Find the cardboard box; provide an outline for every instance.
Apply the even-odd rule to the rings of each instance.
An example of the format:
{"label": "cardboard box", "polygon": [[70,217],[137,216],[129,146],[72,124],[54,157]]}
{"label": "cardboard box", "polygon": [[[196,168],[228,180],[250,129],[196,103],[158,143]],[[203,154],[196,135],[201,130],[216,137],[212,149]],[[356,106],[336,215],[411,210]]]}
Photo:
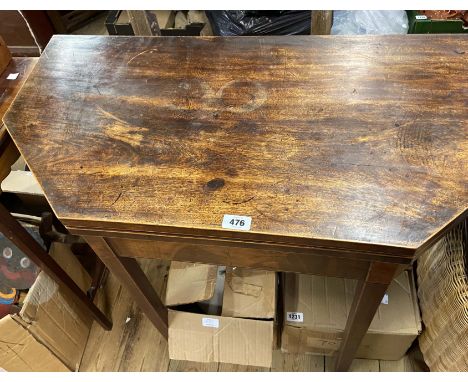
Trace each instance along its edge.
{"label": "cardboard box", "polygon": [[[166,305],[173,307],[169,310],[169,357],[173,359],[203,362],[218,362],[265,367],[270,367],[272,362],[272,352],[274,344],[274,324],[276,300],[276,276],[274,272],[226,268],[225,277],[218,266],[172,262],[168,278],[166,297]],[[218,312],[210,315],[206,312]]]}
{"label": "cardboard box", "polygon": [[[286,274],[284,290],[284,321],[281,340],[281,348],[283,352],[294,353],[306,353],[333,356],[340,346],[350,308],[353,300],[356,281],[327,277],[293,274]],[[411,272],[402,272],[391,284],[358,350],[356,357],[361,358],[389,360],[398,360],[403,356],[421,331],[421,322],[414,283]],[[294,316],[288,318],[288,313],[302,313],[302,322],[293,322]]]}
{"label": "cardboard box", "polygon": [[[69,371],[78,369],[86,344],[92,322],[91,316],[75,303],[73,298],[66,292],[59,289],[58,285],[42,271],[26,296],[21,312],[17,315],[7,316],[0,320],[0,367],[8,371]],[[90,284],[90,277],[70,250],[67,245],[59,243],[53,243],[50,254],[84,291]]]}

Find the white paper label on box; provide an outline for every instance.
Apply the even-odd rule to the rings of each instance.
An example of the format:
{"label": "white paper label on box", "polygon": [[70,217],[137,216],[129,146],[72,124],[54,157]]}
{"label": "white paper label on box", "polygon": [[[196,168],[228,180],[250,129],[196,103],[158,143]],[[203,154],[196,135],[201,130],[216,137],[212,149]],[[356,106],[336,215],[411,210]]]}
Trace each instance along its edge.
{"label": "white paper label on box", "polygon": [[204,327],[208,327],[219,328],[219,320],[217,319],[207,317],[203,317],[202,320],[202,324]]}
{"label": "white paper label on box", "polygon": [[304,317],[302,312],[287,312],[287,316],[286,317],[287,321],[294,322],[303,322]]}
{"label": "white paper label on box", "polygon": [[426,20],[427,18],[427,16],[425,15],[417,15],[414,17],[418,20]]}
{"label": "white paper label on box", "polygon": [[385,294],[381,302],[383,304],[388,304],[388,294]]}
{"label": "white paper label on box", "polygon": [[222,228],[233,229],[238,230],[242,230],[246,231],[250,230],[252,218],[247,216],[231,215],[224,215],[222,223]]}
{"label": "white paper label on box", "polygon": [[20,73],[11,73],[7,76],[7,80],[16,80],[18,78],[19,74]]}

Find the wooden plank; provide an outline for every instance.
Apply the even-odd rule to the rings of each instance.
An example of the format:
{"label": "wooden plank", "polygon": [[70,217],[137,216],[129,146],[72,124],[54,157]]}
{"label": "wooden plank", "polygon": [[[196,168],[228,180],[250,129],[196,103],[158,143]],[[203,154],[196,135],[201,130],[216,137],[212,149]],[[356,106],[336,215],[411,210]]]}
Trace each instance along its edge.
{"label": "wooden plank", "polygon": [[152,12],[156,15],[159,27],[163,29],[174,28],[175,12],[172,10],[153,10],[150,12]]}
{"label": "wooden plank", "polygon": [[218,372],[218,363],[205,363],[188,361],[174,360],[170,360],[169,368],[168,371],[173,372]]}
{"label": "wooden plank", "polygon": [[260,367],[251,366],[245,365],[240,365],[223,363],[219,363],[218,371],[221,372],[266,372],[270,371],[270,368]]}
{"label": "wooden plank", "polygon": [[158,21],[155,14],[151,11],[135,10],[127,10],[128,17],[133,29],[135,36],[157,36],[161,35],[159,26]]}
{"label": "wooden plank", "polygon": [[[9,174],[13,165],[20,155],[16,146],[10,138],[2,121],[3,116],[10,106],[22,86],[37,62],[37,58],[14,58],[10,60],[9,52],[0,36],[0,182]],[[17,80],[8,80],[7,78],[10,73],[19,73]],[[7,66],[3,67],[3,65],[8,60]]]}
{"label": "wooden plank", "polygon": [[108,330],[112,329],[112,324],[106,316],[89,300],[87,296],[75,282],[45,250],[40,245],[26,230],[16,219],[12,217],[8,210],[0,203],[0,231],[7,237],[26,255],[50,277],[54,281],[65,290],[70,293],[75,302],[87,312],[101,325]]}
{"label": "wooden plank", "polygon": [[40,54],[39,47],[36,45],[32,46],[9,46],[10,51],[13,57],[38,57]]}
{"label": "wooden plank", "polygon": [[327,10],[316,10],[312,11],[311,20],[311,34],[316,35],[329,35],[331,30],[333,19],[333,11]]}
{"label": "wooden plank", "polygon": [[271,371],[278,372],[321,372],[325,371],[324,360],[324,356],[317,355],[295,354],[291,354],[283,353],[279,350],[274,350],[273,355],[273,361]]}
{"label": "wooden plank", "polygon": [[[185,234],[199,237],[230,238],[241,241],[268,241],[292,245],[301,242],[334,250],[361,249],[373,254],[391,250],[412,257],[419,246],[451,228],[454,218],[467,216],[465,170],[467,136],[465,95],[460,83],[468,82],[466,63],[467,39],[462,35],[359,36],[294,36],[165,38],[109,36],[54,36],[35,71],[6,117],[6,126],[41,185],[59,218],[98,229],[107,223],[126,232],[145,226],[163,233]],[[222,216],[233,213],[253,218],[250,232],[221,229]],[[202,51],[217,52],[215,57],[198,53]],[[450,98],[450,113],[443,112],[447,107]]]}
{"label": "wooden plank", "polygon": [[[120,284],[111,273],[106,284],[97,296],[98,305],[107,311],[112,311],[114,327],[111,332],[105,331],[97,325],[93,324],[81,365],[79,371],[168,371],[169,361],[167,343],[157,330],[138,308],[127,291]],[[163,294],[165,290],[165,281],[167,277],[168,264],[166,262],[151,260],[143,260],[139,262],[145,273],[151,281],[153,286],[158,293]]]}
{"label": "wooden plank", "polygon": [[11,59],[11,54],[5,42],[1,36],[0,37],[0,75],[5,70],[9,63]]}
{"label": "wooden plank", "polygon": [[42,52],[54,34],[56,33],[52,23],[47,15],[46,11],[34,10],[21,10],[20,13],[27,23],[29,29],[34,36],[34,40],[38,45],[41,52]]}
{"label": "wooden plank", "polygon": [[377,360],[363,359],[355,359],[357,360],[353,360],[352,365],[351,363],[350,371],[359,372],[379,372],[379,361]]}
{"label": "wooden plank", "polygon": [[[298,240],[296,244],[288,243],[273,243],[264,236],[263,241],[237,240],[233,239],[227,231],[224,237],[214,238],[210,235],[204,236],[193,236],[188,233],[183,235],[170,232],[161,233],[157,227],[151,227],[147,225],[137,225],[142,230],[137,232],[125,230],[125,224],[118,222],[102,222],[100,228],[75,228],[81,221],[74,219],[61,219],[72,231],[81,236],[104,236],[113,241],[117,241],[124,246],[126,238],[131,242],[154,241],[153,245],[160,245],[165,248],[179,246],[185,253],[190,245],[199,248],[206,248],[207,252],[214,251],[220,247],[232,247],[240,250],[239,254],[249,250],[264,252],[279,252],[285,254],[311,255],[317,257],[316,261],[321,261],[319,257],[326,256],[335,259],[346,267],[357,268],[360,273],[367,270],[367,265],[354,262],[352,260],[373,261],[380,261],[388,263],[396,263],[410,265],[412,252],[405,248],[397,251],[386,249],[381,252],[360,251],[358,246],[346,249],[335,249],[328,247],[324,247],[317,242],[310,247],[306,242]],[[121,257],[144,257],[137,254],[129,253]],[[300,262],[315,261],[301,257]],[[345,275],[348,270],[337,270]],[[293,257],[290,262],[296,262]]]}
{"label": "wooden plank", "polygon": [[[3,125],[2,122],[3,117],[33,69],[38,60],[37,58],[16,57],[11,59],[9,63],[0,75],[0,126]],[[18,73],[17,79],[13,80],[6,79],[9,74],[14,74]]]}
{"label": "wooden plank", "polygon": [[2,10],[0,13],[0,35],[4,40],[8,46],[13,56],[15,56],[15,52],[11,49],[12,45],[20,49],[23,47],[35,47],[35,55],[39,57],[39,49],[35,43],[34,39],[24,19],[21,15],[20,12],[15,10],[9,11]]}
{"label": "wooden plank", "polygon": [[121,338],[123,327],[122,322],[126,321],[128,306],[130,303],[129,297],[125,302],[121,297],[123,291],[121,285],[111,275],[104,287],[105,293],[98,293],[96,301],[98,305],[106,309],[109,315],[111,312],[114,326],[112,331],[105,331],[97,325],[93,323],[79,370],[92,372],[103,371],[117,371],[119,367],[119,357]]}
{"label": "wooden plank", "polygon": [[341,259],[339,253],[336,257],[326,256],[321,256],[312,250],[302,255],[293,253],[269,251],[264,249],[258,248],[226,247],[213,245],[189,244],[150,240],[134,240],[115,238],[108,238],[108,242],[113,246],[118,256],[130,256],[145,258],[154,258],[187,262],[196,262],[228,266],[237,266],[247,268],[256,268],[277,271],[283,271],[307,273],[346,278],[362,279],[366,277],[369,264],[363,261],[357,262],[350,259]]}
{"label": "wooden plank", "polygon": [[[379,360],[359,359],[354,359],[352,362],[350,367],[348,371],[353,372],[379,372]],[[325,357],[325,372],[334,372],[334,365],[335,361],[334,357]]]}
{"label": "wooden plank", "polygon": [[401,360],[391,361],[381,360],[379,361],[380,367],[380,371],[383,372],[411,372],[415,371],[413,367],[413,365],[409,357],[405,355],[405,356],[400,359]]}
{"label": "wooden plank", "polygon": [[109,270],[114,273],[119,280],[127,289],[132,297],[163,336],[167,340],[168,332],[168,313],[157,292],[155,291],[147,277],[138,264],[137,260],[130,258],[125,258],[117,256],[114,251],[109,245],[104,238],[86,236],[85,239]]}

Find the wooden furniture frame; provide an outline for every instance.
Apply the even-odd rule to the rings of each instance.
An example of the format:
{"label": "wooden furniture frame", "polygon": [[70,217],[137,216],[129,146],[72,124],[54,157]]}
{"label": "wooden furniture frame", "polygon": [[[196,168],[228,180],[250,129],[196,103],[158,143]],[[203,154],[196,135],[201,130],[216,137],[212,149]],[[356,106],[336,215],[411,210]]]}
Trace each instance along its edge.
{"label": "wooden furniture frame", "polygon": [[311,16],[311,34],[316,35],[329,35],[330,33],[333,21],[333,11],[329,10],[330,11],[320,10],[315,10],[317,11],[312,11]]}
{"label": "wooden furniture frame", "polygon": [[[128,11],[114,10],[108,12],[105,24],[109,35],[133,36],[138,35],[142,36],[145,35],[149,36],[153,35],[172,36],[199,36],[201,31],[204,27],[206,23],[193,23],[186,25],[185,29],[173,28],[173,17],[171,26],[165,25],[159,25],[158,20],[153,18],[155,12],[147,11]],[[134,15],[139,12],[149,23],[143,20],[143,29],[139,25],[136,33],[131,23],[130,12]],[[122,13],[127,13],[127,17],[120,18]],[[138,25],[142,24],[142,20],[138,20]],[[146,28],[144,24],[149,25]],[[154,22],[155,20],[159,27]],[[150,12],[149,16],[147,12]]]}
{"label": "wooden furniture frame", "polygon": [[[7,128],[37,178],[57,216],[71,232],[83,236],[106,265],[128,289],[138,305],[166,339],[168,335],[167,310],[138,265],[136,258],[153,258],[333,276],[359,280],[335,368],[347,371],[391,280],[455,224],[467,216],[466,170],[467,118],[464,84],[468,83],[466,63],[467,40],[459,36],[420,36],[298,36],[185,38],[53,36],[42,58],[5,118]],[[226,229],[221,223],[229,213],[252,218],[250,230]]]}
{"label": "wooden furniture frame", "polygon": [[129,9],[128,13],[129,19],[131,25],[135,36],[160,36],[161,34],[160,28],[155,14],[150,11],[130,11]]}
{"label": "wooden furniture frame", "polygon": [[95,284],[91,296],[88,296],[56,262],[36,241],[26,230],[9,212],[1,203],[0,205],[0,231],[46,273],[61,287],[69,291],[79,305],[83,306],[102,327],[108,330],[112,329],[112,323],[99,309],[93,302],[96,287]]}
{"label": "wooden furniture frame", "polygon": [[65,34],[70,33],[80,28],[88,23],[93,19],[99,16],[103,11],[93,10],[79,10],[57,11],[45,11],[57,34]]}
{"label": "wooden furniture frame", "polygon": [[[102,266],[98,264],[99,271],[95,276],[88,295],[71,279],[56,262],[36,241],[27,231],[10,213],[0,202],[0,231],[61,287],[69,291],[79,305],[83,306],[102,327],[108,330],[112,329],[112,323],[99,309],[93,302],[99,282],[104,271]],[[4,96],[0,106],[0,121],[37,62],[37,58],[11,58],[8,64],[0,75],[0,94]],[[0,122],[0,183],[9,174],[11,166],[19,157],[18,151],[2,124]],[[18,78],[10,81],[6,77],[11,73],[18,73]],[[0,37],[0,53],[8,51]]]}

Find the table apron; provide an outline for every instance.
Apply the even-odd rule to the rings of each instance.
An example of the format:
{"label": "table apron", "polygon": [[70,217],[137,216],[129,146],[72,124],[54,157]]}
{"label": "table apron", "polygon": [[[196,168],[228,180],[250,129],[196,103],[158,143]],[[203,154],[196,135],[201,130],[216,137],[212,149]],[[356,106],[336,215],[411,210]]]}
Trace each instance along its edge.
{"label": "table apron", "polygon": [[206,244],[191,240],[167,241],[153,236],[151,240],[104,236],[103,238],[115,254],[120,257],[159,259],[170,261],[177,261],[259,269],[283,272],[289,272],[365,280],[370,264],[374,262],[401,264],[401,269],[407,268],[409,262],[397,262],[395,258],[389,258],[393,261],[384,261],[373,258],[367,260],[363,259],[347,258],[347,253],[341,254],[336,251],[328,251],[307,249],[300,252],[288,250],[278,251],[270,250],[268,246],[251,248],[240,243],[236,246],[219,244]]}
{"label": "table apron", "polygon": [[[71,233],[82,236],[93,236],[102,237],[124,242],[143,242],[150,241],[176,243],[187,245],[191,244],[198,247],[202,246],[230,248],[234,248],[231,252],[236,256],[240,249],[250,249],[251,252],[266,251],[273,257],[279,254],[298,254],[308,256],[322,256],[345,260],[358,260],[368,262],[378,262],[404,264],[411,264],[413,260],[413,254],[409,255],[363,251],[345,248],[327,247],[312,245],[310,246],[276,242],[245,241],[236,239],[216,238],[199,236],[184,236],[155,233],[128,232],[112,231],[105,231],[78,227],[66,226]],[[131,257],[143,257],[141,256],[132,254],[124,256]],[[153,254],[150,258],[156,258]]]}

